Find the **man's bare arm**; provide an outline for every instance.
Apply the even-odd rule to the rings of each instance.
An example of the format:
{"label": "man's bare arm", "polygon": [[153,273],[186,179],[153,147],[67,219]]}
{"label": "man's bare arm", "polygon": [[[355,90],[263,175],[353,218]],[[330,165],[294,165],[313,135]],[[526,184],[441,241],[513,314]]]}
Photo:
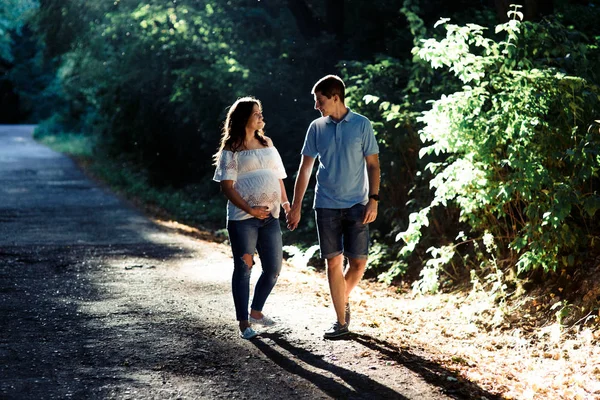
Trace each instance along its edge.
{"label": "man's bare arm", "polygon": [[[374,154],[365,157],[367,172],[369,183],[369,195],[374,194],[379,194],[380,182],[380,168],[378,154]],[[377,217],[378,207],[378,202],[373,199],[369,199],[365,209],[363,220],[363,224],[367,224],[374,221]]]}
{"label": "man's bare arm", "polygon": [[306,192],[314,164],[315,158],[303,155],[301,161],[295,183],[294,189],[294,193],[291,210],[287,215],[287,223],[290,230],[296,229],[301,218],[302,201]]}

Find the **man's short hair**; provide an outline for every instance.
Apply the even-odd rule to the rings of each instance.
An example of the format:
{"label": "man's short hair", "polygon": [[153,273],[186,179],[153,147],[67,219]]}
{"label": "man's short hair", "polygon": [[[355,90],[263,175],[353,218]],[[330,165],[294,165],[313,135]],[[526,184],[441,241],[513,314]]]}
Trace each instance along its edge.
{"label": "man's short hair", "polygon": [[338,95],[343,104],[344,103],[345,95],[345,85],[342,79],[335,75],[327,75],[319,80],[313,87],[311,93],[312,94],[319,92],[325,96],[330,99],[334,95]]}

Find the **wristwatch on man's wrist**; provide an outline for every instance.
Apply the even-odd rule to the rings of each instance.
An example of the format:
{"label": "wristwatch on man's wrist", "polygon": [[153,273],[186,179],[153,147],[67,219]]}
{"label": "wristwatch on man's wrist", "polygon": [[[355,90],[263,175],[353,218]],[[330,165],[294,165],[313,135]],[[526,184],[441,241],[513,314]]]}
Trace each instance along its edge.
{"label": "wristwatch on man's wrist", "polygon": [[379,195],[377,194],[371,194],[373,195],[369,195],[369,199],[372,199],[378,202],[380,201]]}

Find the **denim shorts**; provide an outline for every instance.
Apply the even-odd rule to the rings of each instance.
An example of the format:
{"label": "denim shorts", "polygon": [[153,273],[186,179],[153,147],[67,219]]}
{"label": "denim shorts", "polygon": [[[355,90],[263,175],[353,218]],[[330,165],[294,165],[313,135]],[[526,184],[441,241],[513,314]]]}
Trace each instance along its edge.
{"label": "denim shorts", "polygon": [[368,255],[369,245],[369,232],[368,225],[362,223],[364,214],[365,206],[361,204],[357,204],[350,208],[344,209],[315,208],[315,210],[321,258],[326,259],[332,258],[343,253],[346,257],[356,259],[366,259]]}

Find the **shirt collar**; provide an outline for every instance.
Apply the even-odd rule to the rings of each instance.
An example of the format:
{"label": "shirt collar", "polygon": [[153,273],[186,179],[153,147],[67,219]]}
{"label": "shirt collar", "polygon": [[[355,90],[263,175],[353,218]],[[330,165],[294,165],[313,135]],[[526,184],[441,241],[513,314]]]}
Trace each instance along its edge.
{"label": "shirt collar", "polygon": [[354,114],[350,108],[348,106],[347,108],[347,112],[343,119],[337,122],[330,117],[332,116],[328,116],[326,122],[327,123],[333,123],[335,124],[343,122],[348,122],[352,119]]}

